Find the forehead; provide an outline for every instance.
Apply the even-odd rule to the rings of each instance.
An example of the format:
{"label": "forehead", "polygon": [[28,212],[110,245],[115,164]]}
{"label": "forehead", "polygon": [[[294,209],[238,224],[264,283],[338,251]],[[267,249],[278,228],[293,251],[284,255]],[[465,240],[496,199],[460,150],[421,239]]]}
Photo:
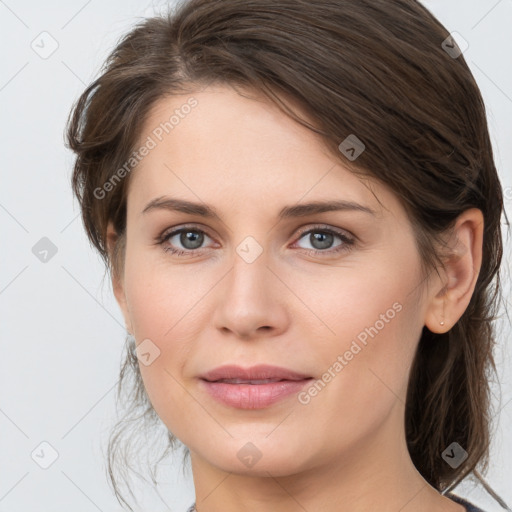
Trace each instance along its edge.
{"label": "forehead", "polygon": [[[373,205],[373,210],[382,208],[369,187],[343,165],[343,156],[337,158],[329,153],[319,136],[280,111],[277,106],[252,92],[248,96],[242,95],[228,86],[215,86],[202,91],[164,97],[155,102],[144,122],[138,144],[151,147],[137,165],[131,177],[129,200],[140,211],[149,200],[167,194],[196,201],[217,198],[218,202],[236,205],[244,209],[276,209],[286,204],[303,200],[340,199]],[[391,192],[375,181],[371,187],[382,203],[392,207],[396,201]]]}

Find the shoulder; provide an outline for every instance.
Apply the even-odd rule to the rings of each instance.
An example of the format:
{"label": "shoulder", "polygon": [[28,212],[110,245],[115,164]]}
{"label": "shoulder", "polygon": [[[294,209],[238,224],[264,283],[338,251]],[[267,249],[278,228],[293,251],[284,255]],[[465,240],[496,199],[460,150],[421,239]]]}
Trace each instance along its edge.
{"label": "shoulder", "polygon": [[468,512],[486,512],[481,509],[477,507],[470,502],[465,499],[453,494],[447,494],[446,496],[456,502],[464,506],[467,511]]}

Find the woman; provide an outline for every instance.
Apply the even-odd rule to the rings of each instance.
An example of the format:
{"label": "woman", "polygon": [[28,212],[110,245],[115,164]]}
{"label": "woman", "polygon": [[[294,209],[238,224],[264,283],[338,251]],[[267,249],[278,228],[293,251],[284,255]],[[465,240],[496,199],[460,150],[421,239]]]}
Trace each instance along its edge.
{"label": "woman", "polygon": [[466,475],[487,469],[489,441],[489,368],[493,368],[494,318],[500,295],[502,191],[493,158],[482,97],[459,48],[444,27],[421,4],[412,0],[282,0],[191,0],[167,17],[147,19],[128,33],[110,55],[100,77],[83,92],[69,117],[68,144],[77,155],[72,182],[88,236],[106,262],[128,333],[127,357],[121,372],[120,397],[130,375],[136,380],[128,396],[132,407],[111,437],[108,466],[117,497],[127,505],[114,476],[117,458],[136,441],[122,441],[131,420],[141,417],[166,425],[169,448],[181,443],[191,461],[198,512],[246,510],[309,511],[479,511],[450,492]]}

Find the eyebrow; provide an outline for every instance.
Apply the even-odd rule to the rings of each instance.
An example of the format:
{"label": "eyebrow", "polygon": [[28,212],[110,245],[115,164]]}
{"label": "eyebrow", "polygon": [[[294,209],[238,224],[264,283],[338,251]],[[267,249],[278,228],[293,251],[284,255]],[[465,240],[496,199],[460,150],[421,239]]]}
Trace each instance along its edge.
{"label": "eyebrow", "polygon": [[[376,212],[370,208],[352,201],[342,200],[331,200],[327,201],[318,201],[283,207],[278,214],[278,219],[284,219],[309,216],[310,215],[333,211],[357,211],[369,214],[375,216]],[[214,208],[206,204],[192,202],[167,196],[160,196],[150,201],[142,211],[142,215],[154,210],[162,210],[176,211],[180,212],[212,219],[221,220],[219,215]]]}

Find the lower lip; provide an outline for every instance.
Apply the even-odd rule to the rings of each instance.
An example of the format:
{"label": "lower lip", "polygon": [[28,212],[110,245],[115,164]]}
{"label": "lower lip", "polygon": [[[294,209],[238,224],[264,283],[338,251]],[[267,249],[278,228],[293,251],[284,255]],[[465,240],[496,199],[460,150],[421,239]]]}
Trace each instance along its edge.
{"label": "lower lip", "polygon": [[263,384],[233,384],[217,382],[211,382],[201,379],[206,391],[215,399],[229,406],[242,409],[259,409],[267,407],[283,399],[292,394],[300,392],[313,378],[294,381],[282,381]]}

